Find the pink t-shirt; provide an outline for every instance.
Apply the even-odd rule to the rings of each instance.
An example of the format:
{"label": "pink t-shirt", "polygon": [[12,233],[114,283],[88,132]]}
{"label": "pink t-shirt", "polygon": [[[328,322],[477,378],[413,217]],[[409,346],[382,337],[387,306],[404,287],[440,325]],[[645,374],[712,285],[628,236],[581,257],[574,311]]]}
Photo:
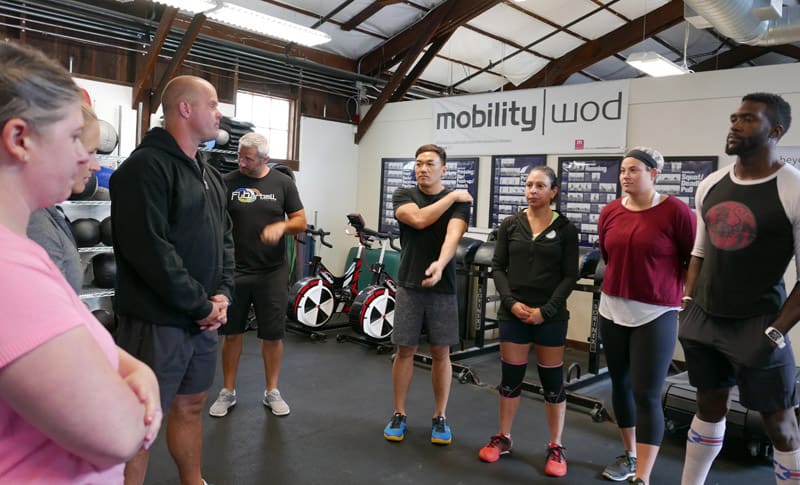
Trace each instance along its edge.
{"label": "pink t-shirt", "polygon": [[[16,235],[0,224],[0,306],[2,313],[0,320],[0,369],[53,338],[79,325],[86,326],[115,369],[119,363],[117,348],[111,336],[80,300],[41,247],[29,240]],[[0,483],[95,484],[114,484],[123,482],[124,464],[100,470],[89,462],[65,450],[15,412],[4,400],[0,400]],[[101,430],[87,430],[87,432],[104,432]]]}

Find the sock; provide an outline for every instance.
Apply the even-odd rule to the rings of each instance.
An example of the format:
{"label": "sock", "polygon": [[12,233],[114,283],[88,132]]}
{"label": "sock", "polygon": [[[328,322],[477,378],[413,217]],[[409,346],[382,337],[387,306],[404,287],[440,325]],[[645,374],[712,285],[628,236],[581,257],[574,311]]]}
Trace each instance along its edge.
{"label": "sock", "polygon": [[633,450],[625,450],[626,455],[630,457],[631,458],[637,458],[637,454],[635,449]]}
{"label": "sock", "polygon": [[776,479],[776,483],[780,485],[800,484],[800,449],[787,452],[783,452],[776,449],[773,452],[773,462]]}
{"label": "sock", "polygon": [[681,485],[703,485],[714,460],[722,448],[726,424],[725,420],[715,423],[704,422],[695,415],[688,433],[686,450]]}

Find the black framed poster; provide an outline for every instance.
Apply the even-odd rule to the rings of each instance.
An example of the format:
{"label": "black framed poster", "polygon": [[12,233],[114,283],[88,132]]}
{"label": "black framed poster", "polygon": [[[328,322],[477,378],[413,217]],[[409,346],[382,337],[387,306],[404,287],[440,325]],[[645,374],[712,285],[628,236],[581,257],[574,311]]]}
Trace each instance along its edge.
{"label": "black framed poster", "polygon": [[560,190],[557,200],[557,210],[571,220],[578,230],[579,245],[585,247],[592,247],[598,239],[598,224],[600,212],[606,204],[619,197],[619,173],[622,156],[612,158],[608,157],[559,157],[558,172],[560,183]]}
{"label": "black framed poster", "polygon": [[498,226],[502,220],[528,206],[525,197],[525,180],[532,167],[546,165],[546,155],[494,155],[492,159],[492,166],[489,219],[488,227],[492,228]]}
{"label": "black framed poster", "polygon": [[[398,224],[394,216],[392,201],[392,195],[397,188],[416,185],[416,181],[414,169],[415,158],[383,158],[381,169],[381,184],[379,218],[379,232],[399,232]],[[473,198],[469,227],[476,227],[476,214],[478,186],[478,157],[449,157],[446,164],[447,169],[442,181],[446,188],[467,190]]]}
{"label": "black framed poster", "polygon": [[688,204],[691,209],[695,210],[695,194],[698,184],[706,177],[716,170],[718,165],[718,157],[714,156],[705,157],[665,157],[664,169],[658,174],[655,185],[655,190],[662,194],[668,194],[676,197]]}

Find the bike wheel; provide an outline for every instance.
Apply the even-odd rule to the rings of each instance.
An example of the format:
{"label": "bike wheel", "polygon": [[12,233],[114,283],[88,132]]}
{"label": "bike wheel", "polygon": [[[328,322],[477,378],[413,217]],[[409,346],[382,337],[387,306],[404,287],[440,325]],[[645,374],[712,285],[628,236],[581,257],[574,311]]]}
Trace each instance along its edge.
{"label": "bike wheel", "polygon": [[366,288],[359,296],[357,304],[352,308],[357,311],[357,320],[356,324],[359,331],[368,337],[377,340],[384,340],[390,337],[393,330],[393,325],[395,305],[395,301],[394,292],[384,287],[378,287],[375,286]]}
{"label": "bike wheel", "polygon": [[291,315],[294,320],[303,325],[315,328],[324,326],[332,317],[335,307],[335,301],[333,293],[329,287],[319,278],[312,278],[307,281],[296,291],[296,296],[291,300],[294,302],[292,314]]}

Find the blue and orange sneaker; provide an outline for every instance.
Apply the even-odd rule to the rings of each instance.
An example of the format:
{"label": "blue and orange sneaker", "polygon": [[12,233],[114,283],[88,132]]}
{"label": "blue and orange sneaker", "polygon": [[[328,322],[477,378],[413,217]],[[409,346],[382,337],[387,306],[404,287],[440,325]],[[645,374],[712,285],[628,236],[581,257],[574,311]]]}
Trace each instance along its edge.
{"label": "blue and orange sneaker", "polygon": [[450,428],[447,424],[446,420],[443,416],[439,416],[432,419],[432,423],[431,442],[434,444],[446,445],[452,443],[452,434]]}
{"label": "blue and orange sneaker", "polygon": [[400,413],[394,413],[394,414],[384,429],[384,439],[391,441],[402,441],[407,427],[406,421],[407,417]]}

